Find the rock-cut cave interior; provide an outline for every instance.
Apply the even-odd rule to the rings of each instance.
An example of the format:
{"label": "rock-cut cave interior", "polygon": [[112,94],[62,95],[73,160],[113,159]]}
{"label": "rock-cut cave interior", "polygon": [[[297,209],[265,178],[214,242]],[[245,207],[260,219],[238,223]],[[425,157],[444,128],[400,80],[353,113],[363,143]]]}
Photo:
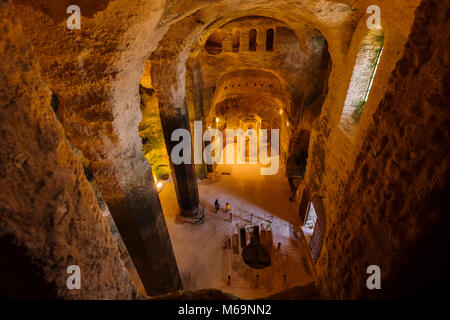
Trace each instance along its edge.
{"label": "rock-cut cave interior", "polygon": [[152,0],[0,0],[0,298],[84,300],[223,299],[386,299],[448,296],[449,244],[449,89],[449,1],[436,0],[373,1],[361,0],[218,0],[214,1]]}

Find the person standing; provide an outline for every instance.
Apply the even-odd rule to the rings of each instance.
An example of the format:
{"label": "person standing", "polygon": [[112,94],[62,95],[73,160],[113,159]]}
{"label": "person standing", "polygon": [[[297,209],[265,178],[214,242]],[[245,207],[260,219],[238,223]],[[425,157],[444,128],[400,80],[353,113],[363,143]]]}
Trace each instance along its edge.
{"label": "person standing", "polygon": [[220,207],[218,200],[217,198],[215,201],[215,211],[216,209],[215,213],[217,213],[219,211]]}
{"label": "person standing", "polygon": [[230,212],[231,214],[232,209],[231,211],[231,207],[229,203],[227,201],[226,205],[225,212],[226,213]]}

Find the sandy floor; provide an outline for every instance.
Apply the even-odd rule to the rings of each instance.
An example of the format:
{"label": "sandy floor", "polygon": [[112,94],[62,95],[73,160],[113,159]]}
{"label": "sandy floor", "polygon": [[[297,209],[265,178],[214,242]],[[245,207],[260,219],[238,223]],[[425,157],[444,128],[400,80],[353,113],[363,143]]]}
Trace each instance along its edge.
{"label": "sandy floor", "polygon": [[[214,173],[209,178],[199,182],[200,205],[205,209],[206,218],[204,224],[194,225],[185,223],[177,216],[179,212],[174,189],[173,182],[166,184],[160,195],[162,205],[183,284],[184,290],[192,290],[210,288],[217,288],[245,299],[261,297],[278,292],[285,288],[312,282],[311,269],[307,257],[308,252],[300,238],[300,223],[295,204],[289,201],[290,190],[287,180],[281,173],[274,176],[260,176],[259,165],[219,165]],[[240,253],[226,247],[229,238],[238,231],[240,227],[253,224],[263,224],[272,230],[273,244],[269,249],[271,256],[271,266],[261,269],[253,269],[245,264]],[[233,213],[232,223],[224,211],[226,201],[230,203]],[[222,209],[216,214],[214,207],[215,198],[219,200]],[[281,249],[277,252],[277,246],[280,241]],[[257,274],[260,279],[257,284]]]}

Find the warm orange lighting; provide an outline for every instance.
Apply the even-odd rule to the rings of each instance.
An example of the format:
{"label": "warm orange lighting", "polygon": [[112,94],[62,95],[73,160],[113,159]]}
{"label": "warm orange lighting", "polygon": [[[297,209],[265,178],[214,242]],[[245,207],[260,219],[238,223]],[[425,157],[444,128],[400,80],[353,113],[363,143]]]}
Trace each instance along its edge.
{"label": "warm orange lighting", "polygon": [[283,114],[283,110],[281,108],[279,112],[280,112],[280,116],[281,115]]}
{"label": "warm orange lighting", "polygon": [[216,123],[219,123],[219,120],[221,119],[217,118],[216,119]]}

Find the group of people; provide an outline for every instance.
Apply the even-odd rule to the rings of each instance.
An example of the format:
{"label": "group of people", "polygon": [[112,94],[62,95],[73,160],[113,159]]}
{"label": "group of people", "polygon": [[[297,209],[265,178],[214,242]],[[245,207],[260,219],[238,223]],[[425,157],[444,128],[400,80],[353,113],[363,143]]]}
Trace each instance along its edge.
{"label": "group of people", "polygon": [[[230,205],[227,201],[225,208],[225,214],[233,212],[232,211],[232,210]],[[220,206],[218,199],[216,199],[215,202],[215,209],[216,209],[215,213],[219,212]]]}

